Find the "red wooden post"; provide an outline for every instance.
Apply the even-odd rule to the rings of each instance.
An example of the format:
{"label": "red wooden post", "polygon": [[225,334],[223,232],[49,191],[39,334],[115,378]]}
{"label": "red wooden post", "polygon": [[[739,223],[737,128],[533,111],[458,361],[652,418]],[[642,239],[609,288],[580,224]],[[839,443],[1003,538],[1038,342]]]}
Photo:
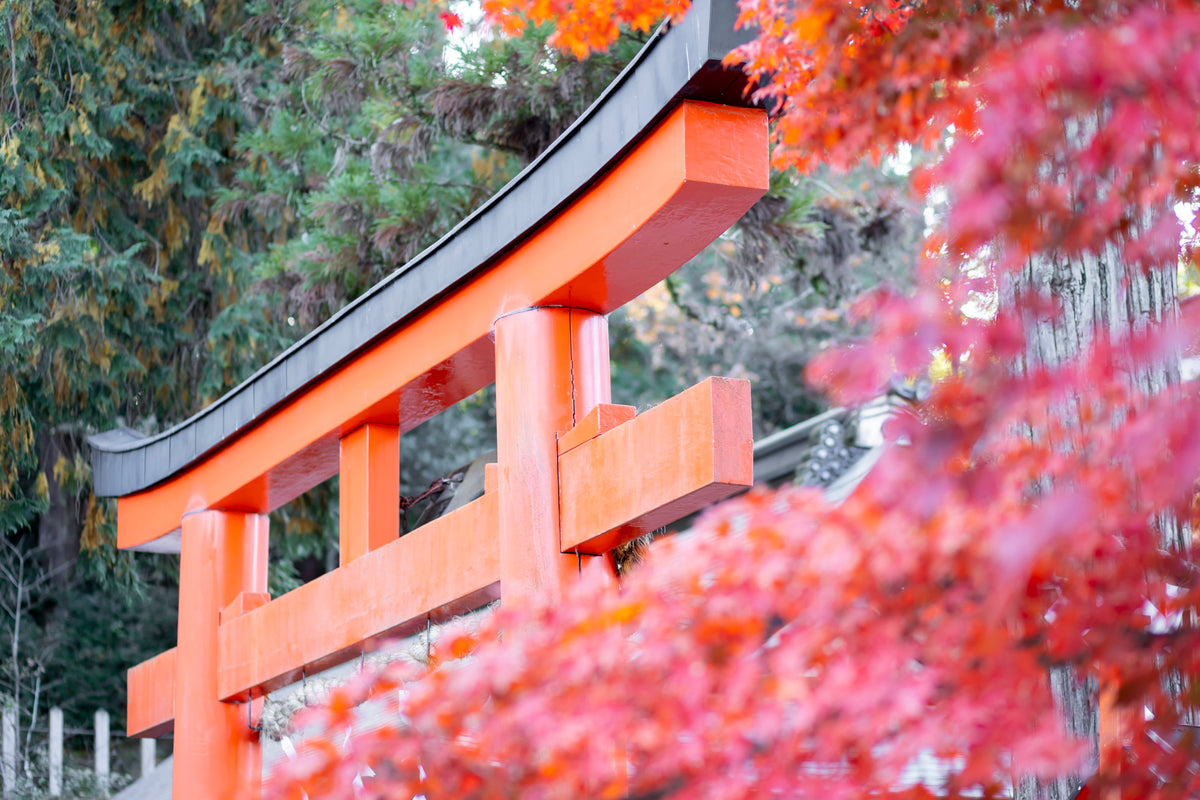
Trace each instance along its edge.
{"label": "red wooden post", "polygon": [[502,598],[510,601],[545,592],[557,595],[581,566],[580,556],[561,553],[560,536],[558,433],[568,431],[596,405],[611,401],[607,321],[600,313],[578,309],[545,307],[522,310],[503,316],[496,323],[496,389],[500,506],[499,535]]}
{"label": "red wooden post", "polygon": [[392,425],[369,423],[359,427],[342,438],[340,444],[339,507],[339,544],[340,564],[345,564],[399,537],[399,427]]}
{"label": "red wooden post", "polygon": [[222,609],[234,603],[242,594],[265,595],[268,534],[268,517],[261,514],[204,510],[183,516],[177,660],[188,667],[177,671],[175,686],[175,715],[180,733],[174,759],[173,797],[200,797],[224,800],[260,797],[261,757],[257,734],[250,729],[245,705],[219,701],[217,687],[219,656],[217,633]]}

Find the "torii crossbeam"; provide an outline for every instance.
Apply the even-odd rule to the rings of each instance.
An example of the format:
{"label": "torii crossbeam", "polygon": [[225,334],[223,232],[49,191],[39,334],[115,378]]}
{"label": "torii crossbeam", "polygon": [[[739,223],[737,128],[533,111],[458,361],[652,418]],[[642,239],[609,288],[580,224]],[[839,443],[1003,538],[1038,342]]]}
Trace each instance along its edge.
{"label": "torii crossbeam", "polygon": [[[138,440],[116,431],[93,438],[97,491],[117,497],[120,547],[181,552],[178,647],[129,670],[129,735],[175,734],[175,800],[257,797],[262,761],[244,704],[302,676],[348,660],[382,637],[401,635],[495,599],[562,591],[579,563],[751,484],[753,471],[749,385],[743,381],[712,378],[642,414],[611,403],[606,315],[668,275],[735,222],[767,189],[766,114],[744,104],[741,76],[721,70],[719,60],[732,44],[733,2],[696,6],[682,26],[658,35],[585,117],[500,196],[428,251],[207,410],[158,437]],[[399,535],[398,440],[403,433],[492,381],[496,384],[498,464],[489,467],[484,496],[404,536]],[[340,475],[340,568],[273,601],[266,589],[268,513],[336,473]]]}

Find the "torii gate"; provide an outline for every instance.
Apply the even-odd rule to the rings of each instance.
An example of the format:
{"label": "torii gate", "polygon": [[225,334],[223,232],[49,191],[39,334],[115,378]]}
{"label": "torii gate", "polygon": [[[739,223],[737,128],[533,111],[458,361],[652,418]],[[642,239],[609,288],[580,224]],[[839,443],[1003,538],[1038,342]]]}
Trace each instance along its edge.
{"label": "torii gate", "polygon": [[[384,637],[402,635],[497,598],[560,592],[586,559],[686,515],[753,482],[749,385],[743,381],[712,378],[642,414],[611,403],[606,315],[668,275],[734,223],[767,189],[766,115],[745,102],[742,75],[724,70],[719,60],[737,41],[733,1],[698,2],[682,24],[659,34],[575,126],[491,202],[431,248],[212,406],[160,436],[142,439],[120,429],[92,438],[97,493],[117,497],[119,547],[181,553],[178,646],[129,670],[128,735],[175,733],[174,789],[175,800],[258,797],[262,761],[247,707],[264,693],[351,658]],[[398,443],[400,435],[494,380],[496,384],[498,465],[489,465],[484,496],[402,537],[399,533]],[[340,475],[340,568],[273,601],[267,594],[268,513],[336,473]]]}

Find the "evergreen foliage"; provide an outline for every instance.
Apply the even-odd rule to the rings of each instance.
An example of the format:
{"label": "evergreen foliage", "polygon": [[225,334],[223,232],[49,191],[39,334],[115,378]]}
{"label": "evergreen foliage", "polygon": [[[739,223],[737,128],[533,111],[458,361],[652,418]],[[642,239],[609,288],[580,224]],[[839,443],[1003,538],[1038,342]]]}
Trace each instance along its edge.
{"label": "evergreen foliage", "polygon": [[[479,23],[448,33],[435,4],[361,0],[0,0],[0,487],[0,533],[55,577],[27,646],[43,651],[50,702],[80,697],[79,714],[98,704],[123,715],[123,669],[173,644],[173,561],[115,551],[115,506],[93,494],[85,436],[121,423],[143,433],[159,432],[204,407],[448,230],[533,159],[602,91],[647,38],[644,32],[626,33],[611,51],[580,62],[548,44],[553,28],[530,30],[519,40],[494,37]],[[843,265],[901,249],[871,246],[864,232],[881,220],[912,217],[887,189],[848,183],[836,189],[788,175],[742,226],[664,289],[613,318],[616,392],[623,403],[652,404],[706,373],[735,371],[761,378],[761,431],[803,418],[817,403],[798,383],[804,355],[837,333],[846,301],[860,286],[842,283]],[[406,436],[402,446],[404,493],[417,495],[434,479],[495,446],[492,401],[486,391]],[[333,480],[273,514],[271,589],[278,594],[323,571],[336,537],[336,484]],[[908,242],[907,222],[890,229],[888,243]],[[884,274],[877,264],[861,273],[864,286]]]}

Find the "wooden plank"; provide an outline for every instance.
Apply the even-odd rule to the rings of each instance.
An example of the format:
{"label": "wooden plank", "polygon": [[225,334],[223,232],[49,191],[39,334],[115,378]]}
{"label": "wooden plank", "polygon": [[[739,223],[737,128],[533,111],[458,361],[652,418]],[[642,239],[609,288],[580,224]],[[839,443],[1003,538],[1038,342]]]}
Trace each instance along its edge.
{"label": "wooden plank", "polygon": [[753,484],[753,449],[749,382],[742,380],[710,378],[654,408],[560,456],[562,551],[601,554],[622,543],[670,523]]}
{"label": "wooden plank", "polygon": [[270,595],[265,592],[239,592],[234,599],[221,610],[219,617],[219,622],[225,622],[270,602]]}
{"label": "wooden plank", "polygon": [[339,484],[339,562],[344,565],[398,538],[400,530],[399,519],[399,432],[396,426],[369,423],[347,434],[341,441]]}
{"label": "wooden plank", "polygon": [[384,638],[409,634],[425,624],[426,614],[437,621],[474,608],[498,597],[500,568],[497,538],[498,494],[490,493],[261,607],[221,624],[218,633],[218,695],[224,700],[241,700],[251,693],[256,696],[300,679],[303,671],[311,674],[358,656],[363,647]]}
{"label": "wooden plank", "polygon": [[177,652],[174,647],[129,669],[127,673],[127,737],[159,737],[173,732],[175,712],[175,687]]}
{"label": "wooden plank", "polygon": [[570,430],[558,435],[558,453],[561,455],[613,428],[631,420],[636,416],[634,406],[601,403],[593,408],[583,419]]}

